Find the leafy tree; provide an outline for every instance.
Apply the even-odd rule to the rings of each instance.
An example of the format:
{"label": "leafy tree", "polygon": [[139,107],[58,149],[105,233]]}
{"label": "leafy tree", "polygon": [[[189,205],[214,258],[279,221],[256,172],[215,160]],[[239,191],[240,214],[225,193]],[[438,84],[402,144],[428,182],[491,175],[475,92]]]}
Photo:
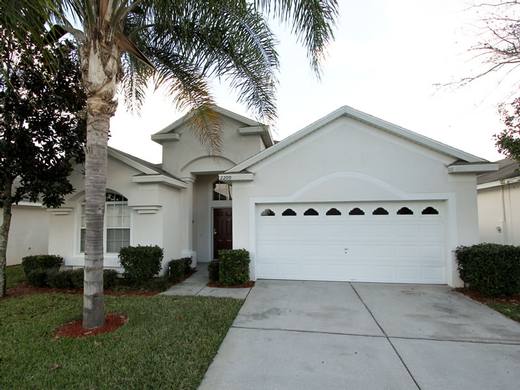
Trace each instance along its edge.
{"label": "leafy tree", "polygon": [[[0,203],[3,213],[3,220],[0,230],[0,297],[5,294],[5,276],[6,254],[11,217],[12,205],[22,200],[39,201],[49,207],[57,207],[64,201],[64,195],[72,192],[73,188],[67,179],[72,170],[72,161],[81,162],[84,154],[85,126],[84,114],[86,98],[82,89],[77,59],[70,43],[50,44],[43,49],[34,44],[29,33],[24,39],[18,39],[7,30],[0,28],[0,54],[1,58],[0,73]],[[56,67],[51,71],[45,65],[43,56],[52,56],[56,61]]]}
{"label": "leafy tree", "polygon": [[10,25],[23,26],[13,29],[19,34],[32,27],[28,20],[46,20],[54,32],[67,32],[73,35],[80,50],[81,74],[87,97],[87,141],[85,191],[86,197],[86,241],[83,326],[90,329],[104,324],[103,283],[103,214],[105,198],[108,132],[110,119],[117,107],[116,93],[119,87],[124,93],[126,104],[138,109],[144,98],[144,89],[150,79],[157,85],[166,85],[179,108],[193,109],[192,128],[204,143],[218,150],[220,139],[218,117],[212,109],[213,100],[207,84],[211,78],[223,78],[238,92],[238,99],[261,118],[269,120],[276,116],[275,102],[276,74],[279,65],[274,36],[267,23],[268,16],[289,24],[298,40],[306,47],[312,68],[318,73],[326,44],[333,38],[332,30],[337,13],[337,0],[38,0],[0,0],[0,18]]}
{"label": "leafy tree", "polygon": [[[489,2],[478,3],[473,8],[479,12],[484,29],[479,36],[479,40],[471,49],[481,61],[482,67],[480,71],[462,79],[460,84],[466,84],[487,76],[494,74],[504,77],[517,72],[520,64],[520,0],[493,0]],[[520,162],[520,98],[516,98],[510,104],[502,104],[499,108],[499,112],[505,127],[502,131],[495,136],[496,145],[499,152]],[[519,85],[515,85],[512,89],[515,95]]]}
{"label": "leafy tree", "polygon": [[520,98],[516,98],[510,105],[502,105],[499,110],[503,122],[506,127],[499,134],[495,135],[496,145],[499,152],[504,154],[508,157],[517,161],[520,162]]}

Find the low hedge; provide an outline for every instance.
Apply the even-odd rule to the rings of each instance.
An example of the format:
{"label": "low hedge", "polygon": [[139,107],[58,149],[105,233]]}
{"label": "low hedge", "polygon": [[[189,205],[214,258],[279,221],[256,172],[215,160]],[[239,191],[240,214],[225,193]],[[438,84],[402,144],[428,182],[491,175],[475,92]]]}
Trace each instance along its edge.
{"label": "low hedge", "polygon": [[150,280],[160,272],[161,268],[161,264],[163,257],[163,249],[158,246],[140,246],[134,247],[130,246],[121,249],[119,255],[121,265],[124,269],[123,277],[131,283],[137,284],[145,282]]}
{"label": "low hedge", "polygon": [[167,276],[170,281],[178,281],[182,279],[186,276],[191,272],[191,268],[192,258],[183,258],[171,260],[168,264],[167,272]]}
{"label": "low hedge", "polygon": [[26,276],[27,281],[32,285],[38,287],[44,287],[48,286],[49,273],[57,273],[63,263],[63,259],[61,256],[51,255],[34,255],[32,256],[27,256],[22,258],[22,267]]}
{"label": "low hedge", "polygon": [[[41,287],[47,286],[58,289],[82,289],[84,285],[84,270],[80,269],[60,271],[52,270],[53,269],[46,271],[46,275],[43,284],[38,285]],[[103,283],[104,289],[110,289],[116,285],[118,274],[115,270],[103,270]],[[39,277],[43,279],[43,276],[35,275],[34,279]],[[40,282],[40,279],[35,279],[36,282]]]}
{"label": "low hedge", "polygon": [[47,281],[48,283],[48,278],[49,270],[48,270],[40,268],[38,269],[34,269],[26,273],[26,278],[29,284],[36,287],[44,287],[48,286]]}
{"label": "low hedge", "polygon": [[36,270],[59,269],[63,263],[63,259],[61,256],[53,255],[35,255],[31,256],[27,256],[22,258],[22,267],[27,278],[31,272]]}
{"label": "low hedge", "polygon": [[211,283],[215,283],[219,281],[219,274],[220,262],[217,260],[212,260],[208,265],[208,270],[209,280]]}
{"label": "low hedge", "polygon": [[228,286],[244,284],[250,280],[249,271],[250,256],[248,251],[244,249],[236,249],[232,250],[223,250],[219,251],[219,282],[221,285]]}
{"label": "low hedge", "polygon": [[460,276],[467,286],[485,295],[493,297],[502,296],[509,296],[515,294],[520,293],[520,247],[516,246],[495,244],[489,244],[485,243],[467,247],[463,246],[456,249],[456,254]]}

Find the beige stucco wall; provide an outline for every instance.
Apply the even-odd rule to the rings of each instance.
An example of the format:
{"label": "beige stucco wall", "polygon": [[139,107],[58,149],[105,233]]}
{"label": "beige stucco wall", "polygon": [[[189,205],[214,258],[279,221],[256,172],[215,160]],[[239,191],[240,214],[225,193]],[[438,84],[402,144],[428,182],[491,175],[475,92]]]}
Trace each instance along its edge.
{"label": "beige stucco wall", "polygon": [[[37,206],[13,205],[12,214],[7,251],[7,265],[11,265],[20,264],[23,257],[31,255],[48,254],[49,215],[45,208]],[[0,225],[3,221],[3,217],[0,213]]]}
{"label": "beige stucco wall", "polygon": [[[132,182],[132,177],[141,172],[111,157],[108,162],[107,189],[124,195],[128,200],[128,204],[131,209],[130,226],[130,245],[158,245],[164,249],[164,264],[173,258],[180,257],[181,249],[184,245],[182,236],[177,233],[181,224],[178,213],[179,208],[180,190],[157,183],[144,184]],[[49,253],[58,254],[64,257],[66,266],[81,267],[84,263],[84,256],[80,251],[80,221],[81,205],[84,200],[84,184],[83,167],[77,166],[70,179],[76,191],[66,198],[66,202],[58,209],[49,211],[50,217],[49,240]],[[117,253],[105,253],[104,257],[105,267],[116,268],[120,266]],[[155,206],[153,211],[147,210],[143,211],[143,207]]]}
{"label": "beige stucco wall", "polygon": [[481,242],[486,242],[516,245],[520,245],[520,183],[514,183],[478,190],[478,204],[479,222],[480,238]]}
{"label": "beige stucco wall", "polygon": [[216,152],[210,157],[208,151],[207,146],[203,145],[188,125],[184,125],[175,132],[181,135],[179,141],[165,141],[163,144],[163,168],[172,174],[182,178],[195,174],[202,174],[223,172],[244,160],[259,152],[265,148],[260,135],[240,135],[239,128],[245,125],[228,117],[222,117],[222,121],[221,126],[222,130],[221,135],[222,145],[220,151]]}
{"label": "beige stucco wall", "polygon": [[460,285],[452,251],[459,245],[478,243],[476,180],[475,174],[449,174],[447,168],[455,159],[423,147],[350,118],[341,117],[248,169],[254,176],[253,182],[234,182],[233,215],[233,244],[235,248],[245,248],[250,250],[254,259],[255,228],[254,215],[254,205],[258,203],[279,201],[286,202],[406,200],[420,200],[433,199],[446,201],[447,219],[447,239],[446,257],[448,273],[447,280],[450,285]]}

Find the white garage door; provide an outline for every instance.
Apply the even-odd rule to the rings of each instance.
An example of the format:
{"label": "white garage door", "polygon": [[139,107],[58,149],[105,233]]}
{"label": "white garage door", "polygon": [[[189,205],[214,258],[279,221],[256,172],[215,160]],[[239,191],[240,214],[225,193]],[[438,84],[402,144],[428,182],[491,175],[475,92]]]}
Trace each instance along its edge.
{"label": "white garage door", "polygon": [[257,278],[273,279],[352,281],[410,283],[446,283],[445,212],[443,201],[422,202],[388,202],[292,204],[262,204],[256,206],[256,244],[255,268]]}

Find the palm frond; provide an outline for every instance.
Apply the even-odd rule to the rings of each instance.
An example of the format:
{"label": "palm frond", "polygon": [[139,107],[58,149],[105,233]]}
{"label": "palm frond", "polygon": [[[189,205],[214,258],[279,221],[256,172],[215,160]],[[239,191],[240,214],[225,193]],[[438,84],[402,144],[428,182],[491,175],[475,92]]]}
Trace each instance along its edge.
{"label": "palm frond", "polygon": [[338,4],[337,0],[254,0],[254,4],[259,10],[264,11],[285,23],[291,23],[293,32],[297,35],[298,41],[305,45],[311,62],[312,67],[318,76],[320,76],[320,66],[324,56],[324,51],[328,43],[333,40],[334,36],[333,30],[338,13]]}

